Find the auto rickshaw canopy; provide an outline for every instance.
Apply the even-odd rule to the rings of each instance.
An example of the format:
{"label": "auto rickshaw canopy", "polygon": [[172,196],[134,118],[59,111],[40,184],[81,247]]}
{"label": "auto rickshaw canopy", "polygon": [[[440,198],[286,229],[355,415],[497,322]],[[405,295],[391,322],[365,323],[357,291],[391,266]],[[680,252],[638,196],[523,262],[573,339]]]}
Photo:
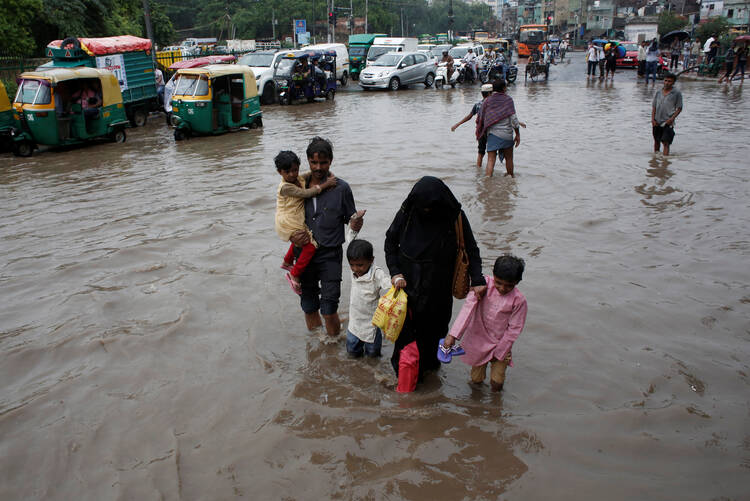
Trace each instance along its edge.
{"label": "auto rickshaw canopy", "polygon": [[102,93],[102,106],[105,107],[122,103],[123,100],[118,80],[112,72],[105,70],[81,67],[82,68],[56,68],[43,71],[27,72],[20,75],[20,80],[39,80],[45,82],[54,87],[61,82],[80,79],[98,79],[101,85]]}
{"label": "auto rickshaw canopy", "polygon": [[3,112],[11,110],[11,104],[4,84],[0,80],[0,112]]}
{"label": "auto rickshaw canopy", "polygon": [[257,96],[257,86],[254,74],[249,66],[244,65],[226,64],[214,64],[198,68],[180,69],[177,73],[181,75],[191,75],[207,77],[209,79],[225,76],[242,76],[244,80],[244,84],[245,99],[253,98]]}

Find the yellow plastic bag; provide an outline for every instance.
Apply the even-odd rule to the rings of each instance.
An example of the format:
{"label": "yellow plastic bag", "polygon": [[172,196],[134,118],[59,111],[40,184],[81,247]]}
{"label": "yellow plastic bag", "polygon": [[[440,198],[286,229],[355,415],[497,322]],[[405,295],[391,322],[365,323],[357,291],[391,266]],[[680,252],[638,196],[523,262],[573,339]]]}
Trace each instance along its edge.
{"label": "yellow plastic bag", "polygon": [[387,293],[379,299],[378,305],[373,317],[372,322],[374,326],[379,327],[387,339],[392,342],[395,342],[401,332],[405,319],[407,311],[407,293],[403,290],[398,290],[392,286]]}

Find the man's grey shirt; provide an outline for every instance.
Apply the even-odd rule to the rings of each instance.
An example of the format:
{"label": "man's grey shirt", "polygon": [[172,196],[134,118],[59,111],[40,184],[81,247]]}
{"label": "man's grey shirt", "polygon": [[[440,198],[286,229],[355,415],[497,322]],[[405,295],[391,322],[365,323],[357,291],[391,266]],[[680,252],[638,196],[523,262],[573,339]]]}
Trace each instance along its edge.
{"label": "man's grey shirt", "polygon": [[655,121],[661,126],[673,115],[678,108],[683,108],[683,104],[682,95],[680,91],[673,87],[671,91],[666,96],[661,89],[655,94],[652,105],[655,110],[654,117]]}

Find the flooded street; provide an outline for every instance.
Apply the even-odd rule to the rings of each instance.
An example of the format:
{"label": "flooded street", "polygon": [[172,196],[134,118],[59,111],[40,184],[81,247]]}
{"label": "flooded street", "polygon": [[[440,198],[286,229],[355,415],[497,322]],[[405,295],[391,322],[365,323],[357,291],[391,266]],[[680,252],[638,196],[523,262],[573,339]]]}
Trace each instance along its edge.
{"label": "flooded street", "polygon": [[[152,116],[145,128],[129,129],[127,142],[56,152],[37,152],[28,160],[2,155],[0,173],[0,500],[218,499],[571,499],[749,499],[750,469],[750,148],[743,120],[750,111],[750,86],[678,81],[685,103],[670,156],[653,155],[649,117],[654,86],[637,85],[633,70],[618,72],[614,83],[586,82],[583,54],[574,54],[571,63],[552,67],[549,82],[523,83],[523,65],[511,90],[520,120],[528,123],[515,154],[515,180],[502,176],[502,164],[490,180],[477,168],[473,121],[450,131],[479,98],[479,86],[437,90],[420,85],[396,92],[363,92],[352,82],[331,103],[263,108],[264,128],[175,143],[161,116]],[[396,394],[388,342],[382,360],[348,360],[342,335],[335,344],[307,331],[299,304],[279,269],[286,247],[273,230],[277,182],[272,158],[281,148],[303,153],[314,134],[330,138],[335,146],[331,171],[351,185],[358,209],[368,209],[361,237],[374,242],[377,263],[384,268],[384,233],[413,183],[423,175],[440,176],[454,192],[472,224],[487,274],[497,256],[510,250],[528,263],[521,288],[530,305],[526,327],[513,349],[514,363],[501,396],[468,386],[469,366],[454,361],[408,395]],[[350,274],[345,262],[340,313],[346,322]]]}

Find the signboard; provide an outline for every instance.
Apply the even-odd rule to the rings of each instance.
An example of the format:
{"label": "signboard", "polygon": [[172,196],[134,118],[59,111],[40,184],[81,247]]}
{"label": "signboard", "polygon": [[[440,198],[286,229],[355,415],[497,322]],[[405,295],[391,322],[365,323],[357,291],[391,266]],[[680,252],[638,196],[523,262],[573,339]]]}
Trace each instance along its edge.
{"label": "signboard", "polygon": [[109,55],[96,57],[97,68],[107,70],[115,74],[120,86],[121,91],[127,90],[128,86],[124,68],[123,54],[116,54],[114,55]]}
{"label": "signboard", "polygon": [[307,32],[306,25],[306,20],[294,20],[295,32],[297,34],[302,34],[306,32]]}
{"label": "signboard", "polygon": [[310,35],[309,31],[304,33],[299,33],[297,36],[298,43],[301,45],[308,45],[310,42]]}

